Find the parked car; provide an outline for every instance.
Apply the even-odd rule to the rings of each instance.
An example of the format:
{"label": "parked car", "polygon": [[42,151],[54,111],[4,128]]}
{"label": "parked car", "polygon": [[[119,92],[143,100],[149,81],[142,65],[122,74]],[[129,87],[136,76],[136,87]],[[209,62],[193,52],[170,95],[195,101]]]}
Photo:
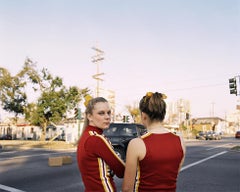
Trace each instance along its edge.
{"label": "parked car", "polygon": [[6,135],[4,135],[0,137],[0,140],[12,140],[12,136],[8,134]]}
{"label": "parked car", "polygon": [[109,128],[105,130],[104,130],[103,134],[109,139],[113,146],[115,151],[120,158],[124,160],[125,160],[126,156],[126,152],[129,141],[134,138],[139,137],[147,132],[146,128],[141,124],[133,123],[111,123]]}
{"label": "parked car", "polygon": [[206,140],[218,140],[222,139],[222,138],[221,134],[214,131],[208,131],[206,135]]}
{"label": "parked car", "polygon": [[236,131],[235,136],[235,138],[240,138],[240,131]]}
{"label": "parked car", "polygon": [[200,131],[196,134],[196,139],[202,140],[206,140],[206,132]]}

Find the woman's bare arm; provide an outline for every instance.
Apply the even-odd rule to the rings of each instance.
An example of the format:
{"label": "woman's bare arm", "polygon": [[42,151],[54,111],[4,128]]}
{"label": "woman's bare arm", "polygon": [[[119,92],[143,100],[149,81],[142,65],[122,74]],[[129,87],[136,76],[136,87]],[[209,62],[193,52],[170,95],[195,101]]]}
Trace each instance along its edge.
{"label": "woman's bare arm", "polygon": [[125,170],[123,182],[122,187],[122,192],[132,192],[134,188],[135,181],[138,163],[139,159],[142,159],[145,155],[146,151],[144,143],[143,143],[142,139],[138,138],[134,138],[136,139],[131,140],[128,146],[126,160]]}

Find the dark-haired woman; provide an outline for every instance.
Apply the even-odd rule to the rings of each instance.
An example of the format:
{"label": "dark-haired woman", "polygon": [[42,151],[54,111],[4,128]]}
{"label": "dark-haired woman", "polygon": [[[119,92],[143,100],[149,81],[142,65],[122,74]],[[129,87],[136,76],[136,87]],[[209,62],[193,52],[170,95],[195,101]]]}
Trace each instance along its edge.
{"label": "dark-haired woman", "polygon": [[141,114],[141,120],[149,132],[140,138],[136,138],[130,141],[127,151],[125,173],[122,188],[122,192],[130,192],[134,191],[145,192],[155,192],[153,191],[162,192],[160,191],[169,192],[176,192],[176,187],[177,177],[184,160],[185,152],[185,147],[182,138],[170,132],[165,128],[163,126],[163,121],[165,117],[166,111],[165,95],[157,92],[155,93],[149,92],[140,100],[139,107]]}

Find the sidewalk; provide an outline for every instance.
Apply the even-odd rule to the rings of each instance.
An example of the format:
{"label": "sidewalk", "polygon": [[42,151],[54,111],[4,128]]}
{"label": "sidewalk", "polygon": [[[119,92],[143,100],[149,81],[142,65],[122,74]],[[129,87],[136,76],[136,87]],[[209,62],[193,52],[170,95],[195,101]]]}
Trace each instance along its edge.
{"label": "sidewalk", "polygon": [[76,146],[73,144],[69,144],[63,141],[34,141],[16,140],[0,140],[0,149],[11,149],[15,148],[22,149],[39,148],[50,149],[76,149]]}

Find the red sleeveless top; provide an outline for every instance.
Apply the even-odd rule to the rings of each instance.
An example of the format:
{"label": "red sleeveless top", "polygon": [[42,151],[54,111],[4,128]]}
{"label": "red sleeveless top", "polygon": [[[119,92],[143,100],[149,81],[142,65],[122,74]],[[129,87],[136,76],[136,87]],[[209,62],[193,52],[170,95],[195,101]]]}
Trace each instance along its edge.
{"label": "red sleeveless top", "polygon": [[143,191],[150,192],[157,191],[176,192],[176,185],[179,167],[183,156],[183,151],[181,143],[179,136],[172,133],[155,134],[151,133],[144,134],[142,137],[146,147],[146,154],[143,160],[139,161],[139,162],[134,191],[145,192]]}

